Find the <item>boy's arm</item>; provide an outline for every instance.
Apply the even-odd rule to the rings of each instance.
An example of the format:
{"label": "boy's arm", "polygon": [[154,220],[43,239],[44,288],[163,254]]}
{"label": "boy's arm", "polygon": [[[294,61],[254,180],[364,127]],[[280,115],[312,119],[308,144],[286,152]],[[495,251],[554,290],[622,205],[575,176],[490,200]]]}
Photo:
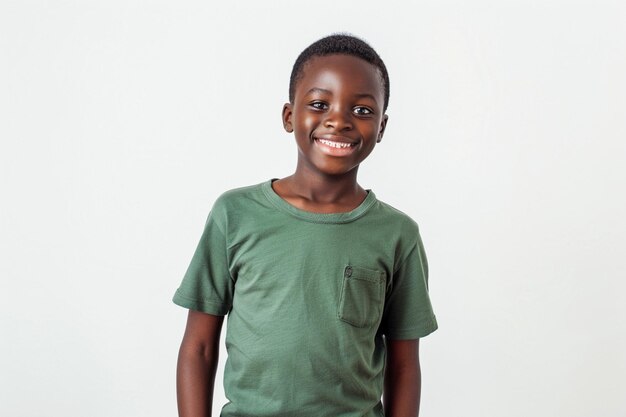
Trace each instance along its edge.
{"label": "boy's arm", "polygon": [[176,378],[179,417],[211,417],[214,381],[218,362],[220,333],[224,316],[216,316],[193,310],[189,310],[185,333],[179,351]]}
{"label": "boy's arm", "polygon": [[421,373],[419,361],[419,339],[415,340],[387,340],[387,359],[384,380],[383,400],[384,406],[384,412],[386,417],[417,417],[419,413],[421,386]]}

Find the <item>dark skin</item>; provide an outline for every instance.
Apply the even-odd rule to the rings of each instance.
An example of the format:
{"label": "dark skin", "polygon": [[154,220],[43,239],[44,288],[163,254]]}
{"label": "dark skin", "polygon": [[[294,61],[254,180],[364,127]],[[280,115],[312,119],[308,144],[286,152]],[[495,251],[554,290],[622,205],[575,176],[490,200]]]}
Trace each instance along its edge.
{"label": "dark skin", "polygon": [[212,315],[197,311],[189,310],[185,332],[179,351],[176,378],[178,410],[180,417],[211,417],[213,392],[215,377],[219,356],[219,345],[220,333],[224,317]]}
{"label": "dark skin", "polygon": [[[358,58],[347,55],[329,55],[313,58],[305,65],[303,77],[297,83],[293,102],[283,105],[282,119],[285,130],[295,136],[298,152],[297,166],[294,174],[273,182],[274,191],[292,205],[303,210],[319,213],[334,213],[350,211],[360,205],[368,193],[357,182],[358,168],[382,139],[388,118],[383,109],[384,93],[381,78],[376,67]],[[223,317],[190,311],[184,338],[180,349],[177,372],[178,409],[180,417],[207,417],[211,415],[212,395],[219,348],[219,338]],[[384,383],[383,403],[386,417],[417,417],[419,410],[421,379],[419,360],[419,340],[387,340],[387,359]],[[350,150],[342,154],[321,144],[319,138],[344,145],[350,143]]]}
{"label": "dark skin", "polygon": [[398,417],[418,417],[419,411],[421,388],[421,370],[419,360],[419,339],[415,340],[387,340],[387,355],[386,368],[384,378],[383,401],[385,416]]}

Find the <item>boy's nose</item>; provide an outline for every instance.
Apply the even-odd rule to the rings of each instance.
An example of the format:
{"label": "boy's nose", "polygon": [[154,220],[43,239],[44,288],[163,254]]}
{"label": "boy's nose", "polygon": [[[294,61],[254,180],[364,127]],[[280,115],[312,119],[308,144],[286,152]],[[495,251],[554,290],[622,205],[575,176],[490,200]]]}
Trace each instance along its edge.
{"label": "boy's nose", "polygon": [[327,112],[326,117],[323,123],[324,127],[328,128],[332,128],[338,131],[349,130],[353,127],[350,116],[348,113],[339,109],[335,109],[337,110]]}

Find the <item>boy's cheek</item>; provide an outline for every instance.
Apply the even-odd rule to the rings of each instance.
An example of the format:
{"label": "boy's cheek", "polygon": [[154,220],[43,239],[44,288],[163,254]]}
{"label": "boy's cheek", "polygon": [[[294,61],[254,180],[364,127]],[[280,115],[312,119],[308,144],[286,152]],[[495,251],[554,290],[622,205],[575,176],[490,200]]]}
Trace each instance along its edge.
{"label": "boy's cheek", "polygon": [[300,120],[300,123],[296,126],[293,127],[300,131],[308,137],[310,133],[320,126],[320,122],[319,118],[314,116],[309,115]]}

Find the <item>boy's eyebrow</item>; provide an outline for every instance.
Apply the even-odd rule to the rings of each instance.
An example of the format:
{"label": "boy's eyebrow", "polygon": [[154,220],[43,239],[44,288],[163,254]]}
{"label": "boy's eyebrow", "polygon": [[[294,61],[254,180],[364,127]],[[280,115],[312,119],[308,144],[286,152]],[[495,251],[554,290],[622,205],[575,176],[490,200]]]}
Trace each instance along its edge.
{"label": "boy's eyebrow", "polygon": [[[312,93],[319,93],[332,95],[332,92],[328,90],[322,88],[316,87],[314,87],[307,91],[306,95],[308,95]],[[363,98],[369,98],[373,100],[374,101],[376,101],[376,99],[372,94],[366,93],[359,93],[354,95],[356,96],[354,97]]]}
{"label": "boy's eyebrow", "polygon": [[307,91],[306,95],[313,93],[318,93],[331,94],[332,96],[332,92],[328,90],[322,88],[316,87],[314,87]]}
{"label": "boy's eyebrow", "polygon": [[376,101],[376,99],[372,94],[366,93],[359,93],[361,94],[357,94],[354,96],[361,98],[370,98],[374,101]]}

